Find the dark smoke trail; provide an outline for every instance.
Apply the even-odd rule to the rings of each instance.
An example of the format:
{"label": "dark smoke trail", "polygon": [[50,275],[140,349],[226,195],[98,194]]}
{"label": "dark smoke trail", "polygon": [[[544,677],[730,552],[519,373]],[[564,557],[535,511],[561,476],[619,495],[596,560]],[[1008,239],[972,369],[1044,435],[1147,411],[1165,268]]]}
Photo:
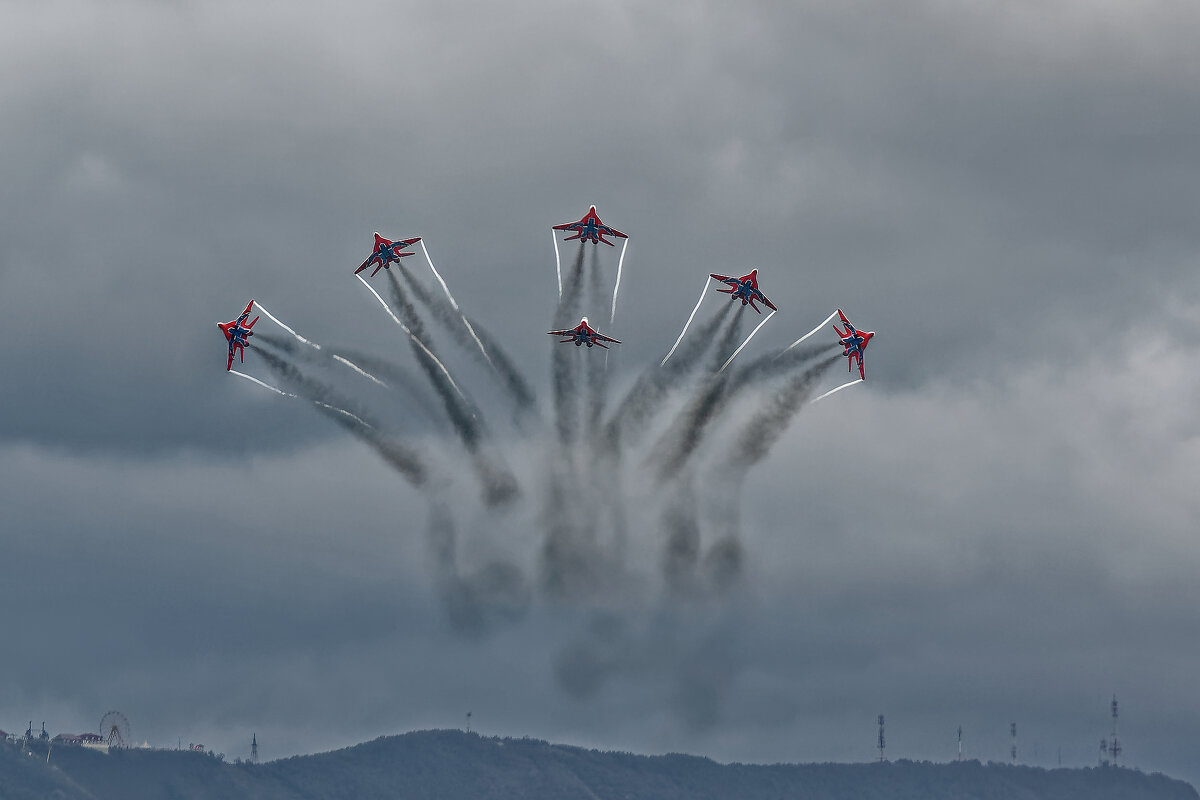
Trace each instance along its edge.
{"label": "dark smoke trail", "polygon": [[430,506],[429,540],[435,563],[440,594],[450,623],[460,633],[476,636],[483,635],[498,624],[515,621],[524,616],[531,601],[531,588],[523,572],[515,565],[506,561],[493,561],[467,575],[461,574],[457,562],[457,534],[450,508],[440,501]]}
{"label": "dark smoke trail", "polygon": [[652,458],[659,464],[658,477],[660,483],[675,477],[702,440],[707,425],[726,405],[726,391],[729,384],[729,375],[711,375],[706,378],[697,394],[681,413],[669,430],[659,439],[652,452]]}
{"label": "dark smoke trail", "polygon": [[[661,521],[665,537],[662,564],[664,578],[668,588],[673,594],[683,597],[696,596],[705,591],[723,594],[735,585],[741,576],[744,559],[744,553],[736,528],[732,527],[702,555],[702,534],[698,504],[692,475],[688,473],[679,480],[662,512]],[[736,495],[721,498],[721,502],[736,504],[739,500]]]}
{"label": "dark smoke trail", "polygon": [[573,443],[578,423],[577,378],[578,348],[555,341],[552,345],[552,383],[555,412],[555,426],[559,442],[565,447]]}
{"label": "dark smoke trail", "polygon": [[400,310],[400,316],[410,330],[410,341],[414,355],[443,403],[447,416],[463,444],[471,455],[476,474],[480,481],[485,503],[492,507],[512,501],[520,494],[519,482],[499,454],[484,448],[484,440],[488,432],[481,413],[461,392],[424,337],[425,332],[422,322],[395,275],[387,269],[395,303]]}
{"label": "dark smoke trail", "polygon": [[691,371],[698,363],[700,359],[713,345],[721,325],[734,310],[734,304],[724,303],[715,315],[694,332],[692,336],[682,342],[670,361],[660,368],[669,374],[680,374]]}
{"label": "dark smoke trail", "polygon": [[594,516],[595,511],[569,462],[568,454],[563,453],[548,466],[547,494],[542,518],[545,534],[540,553],[541,585],[548,595],[560,600],[574,600],[602,595],[611,589],[608,579],[614,577],[615,569],[611,553],[607,552],[598,539]]}
{"label": "dark smoke trail", "polygon": [[717,346],[711,374],[706,377],[693,399],[685,408],[668,431],[659,440],[654,449],[654,457],[660,464],[658,476],[660,483],[671,477],[675,477],[702,440],[706,427],[727,404],[727,390],[731,377],[728,373],[715,372],[726,359],[725,353],[731,352],[737,340],[744,306],[738,308],[737,312],[720,337]]}
{"label": "dark smoke trail", "polygon": [[411,399],[429,421],[440,423],[444,421],[437,413],[433,406],[432,400],[417,381],[403,367],[369,355],[343,349],[337,350],[317,350],[306,347],[301,349],[293,339],[284,339],[267,334],[260,337],[262,343],[290,356],[299,358],[308,363],[318,363],[327,367],[331,366],[335,356],[340,356],[349,360],[374,375],[386,377],[389,388]]}
{"label": "dark smoke trail", "polygon": [[[734,373],[719,373],[708,377],[691,403],[685,408],[669,431],[661,437],[655,449],[660,463],[660,481],[677,473],[702,441],[707,426],[727,407],[738,393],[766,379],[784,374],[823,352],[836,348],[835,344],[793,349],[781,357],[777,354],[770,354],[759,358]],[[729,332],[736,328],[736,319],[727,331],[723,345],[730,343]]]}
{"label": "dark smoke trail", "polygon": [[605,440],[610,453],[619,449],[622,438],[637,434],[643,425],[651,420],[680,378],[690,372],[704,355],[713,345],[717,330],[733,310],[732,304],[724,304],[718,312],[689,338],[685,339],[670,361],[664,366],[653,365],[641,374],[605,426]]}
{"label": "dark smoke trail", "polygon": [[769,397],[764,407],[752,418],[739,435],[729,458],[729,464],[743,473],[766,456],[774,443],[779,439],[796,413],[800,410],[818,378],[831,366],[840,360],[841,355],[834,355],[816,364],[793,378],[781,389]]}
{"label": "dark smoke trail", "polygon": [[737,306],[734,317],[718,341],[715,352],[715,359],[710,371],[715,373],[727,359],[734,349],[741,335],[741,322],[744,317],[746,306]]}
{"label": "dark smoke trail", "polygon": [[537,414],[537,399],[534,392],[518,369],[515,363],[502,346],[490,333],[473,320],[472,325],[476,334],[489,354],[496,372],[502,379],[516,404],[519,415]]}
{"label": "dark smoke trail", "polygon": [[[299,344],[293,339],[284,339],[264,332],[255,334],[253,338],[254,343],[268,345],[279,351],[289,354],[295,354]],[[314,355],[320,351],[313,350]]]}
{"label": "dark smoke trail", "polygon": [[[346,403],[329,387],[302,374],[297,367],[269,351],[257,348],[258,354],[276,374],[307,399],[315,403],[320,411],[357,437],[374,448],[379,455],[409,481],[414,486],[422,486],[427,478],[427,472],[422,459],[418,453],[396,442],[384,434],[377,428],[362,420],[362,414],[345,410]],[[353,413],[357,419],[346,415]]]}
{"label": "dark smoke trail", "polygon": [[702,565],[704,575],[710,587],[720,593],[727,592],[738,582],[742,575],[745,559],[744,547],[735,533],[731,533],[714,543],[705,554]]}
{"label": "dark smoke trail", "polygon": [[390,269],[385,271],[392,290],[393,300],[399,311],[399,315],[410,331],[412,336],[419,340],[428,347],[431,340],[426,333],[423,322],[405,293],[395,274]]}
{"label": "dark smoke trail", "polygon": [[[574,441],[578,423],[578,411],[576,366],[578,353],[568,352],[575,349],[556,341],[552,346],[552,384],[556,429],[559,441],[562,445],[569,445]],[[554,329],[564,329],[574,324],[583,281],[584,251],[582,245],[564,286],[563,295],[555,313]]]}
{"label": "dark smoke trail", "polygon": [[668,503],[663,509],[661,522],[666,537],[662,558],[663,576],[671,593],[685,595],[694,592],[695,571],[700,559],[701,539],[700,527],[691,475],[681,478]]}
{"label": "dark smoke trail", "polygon": [[582,407],[582,412],[588,423],[589,436],[594,443],[601,431],[607,390],[607,379],[608,371],[605,361],[608,353],[587,354],[587,366],[588,388]]}
{"label": "dark smoke trail", "polygon": [[[430,310],[442,326],[453,335],[457,343],[473,355],[483,360],[511,396],[519,412],[528,413],[535,411],[536,396],[503,348],[473,320],[468,320],[465,314],[456,311],[444,295],[429,292],[404,265],[400,264],[398,268],[405,279],[408,288],[420,303]],[[472,335],[478,338],[478,345]]]}
{"label": "dark smoke trail", "polygon": [[485,504],[492,507],[506,504],[516,499],[520,494],[520,486],[516,477],[498,454],[488,447],[473,454],[473,465],[481,482]]}
{"label": "dark smoke trail", "polygon": [[735,371],[735,380],[739,388],[759,382],[765,378],[787,373],[823,353],[840,347],[836,342],[826,344],[816,344],[793,348],[784,352],[767,354],[756,359]]}
{"label": "dark smoke trail", "polygon": [[410,399],[429,421],[443,424],[444,420],[424,385],[406,369],[402,366],[372,355],[351,350],[340,349],[333,354],[347,358],[388,383],[390,388]]}
{"label": "dark smoke trail", "polygon": [[555,329],[563,329],[578,322],[577,316],[579,312],[578,308],[582,293],[584,257],[584,247],[581,245],[575,261],[568,276],[563,288],[563,293],[555,312],[553,325]]}
{"label": "dark smoke trail", "polygon": [[592,255],[588,270],[590,274],[590,291],[588,302],[590,308],[595,308],[597,304],[601,301],[602,283],[602,277],[599,264],[598,247],[593,247],[591,251]]}
{"label": "dark smoke trail", "polygon": [[424,327],[414,308],[405,295],[402,287],[391,270],[386,270],[393,290],[393,299],[400,311],[399,316],[409,328],[413,353],[433,388],[442,401],[445,413],[466,448],[473,453],[478,449],[483,434],[481,421],[477,410],[466,402],[458,389],[436,361],[424,332]]}
{"label": "dark smoke trail", "polygon": [[[597,352],[588,355],[586,367],[588,386],[582,410],[587,421],[589,438],[595,443],[601,430],[607,391],[608,360],[609,352]],[[590,291],[589,308],[596,308],[603,289],[597,248],[593,248],[591,262],[589,266],[590,276]]]}

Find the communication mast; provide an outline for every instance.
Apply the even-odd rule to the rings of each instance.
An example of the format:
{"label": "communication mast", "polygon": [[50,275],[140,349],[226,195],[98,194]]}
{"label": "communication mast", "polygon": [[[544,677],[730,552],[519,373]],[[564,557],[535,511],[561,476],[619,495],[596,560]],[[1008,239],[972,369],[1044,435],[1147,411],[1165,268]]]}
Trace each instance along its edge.
{"label": "communication mast", "polygon": [[1111,738],[1108,750],[1113,766],[1117,766],[1119,756],[1122,750],[1117,734],[1118,714],[1118,701],[1114,694],[1111,704],[1112,727]]}
{"label": "communication mast", "polygon": [[1017,756],[1018,752],[1017,747],[1017,727],[1014,721],[1010,726],[1011,746],[1010,751],[1011,759],[1014,764],[1017,762]]}
{"label": "communication mast", "polygon": [[879,760],[881,763],[885,761],[884,753],[885,747],[885,730],[884,732],[885,720],[884,715],[878,715],[878,734],[877,747],[879,751]]}
{"label": "communication mast", "polygon": [[960,724],[957,730],[957,745],[958,747],[957,760],[960,761],[962,760],[962,728]]}
{"label": "communication mast", "polygon": [[258,747],[256,739],[256,733],[252,735],[251,762],[254,764],[258,764],[259,759],[258,752]]}

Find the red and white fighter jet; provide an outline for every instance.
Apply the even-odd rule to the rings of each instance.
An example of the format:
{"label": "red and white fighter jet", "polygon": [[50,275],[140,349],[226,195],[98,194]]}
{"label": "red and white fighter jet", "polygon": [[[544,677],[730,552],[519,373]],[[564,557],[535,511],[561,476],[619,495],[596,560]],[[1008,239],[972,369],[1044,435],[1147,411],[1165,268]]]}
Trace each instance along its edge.
{"label": "red and white fighter jet", "polygon": [[580,240],[581,244],[588,241],[597,242],[602,242],[611,246],[615,246],[613,242],[606,240],[605,235],[628,239],[627,235],[615,229],[603,224],[597,215],[595,206],[591,206],[588,213],[577,222],[552,226],[553,230],[574,231],[574,235],[566,237],[563,241]]}
{"label": "red and white fighter jet", "polygon": [[547,334],[563,337],[559,343],[574,343],[577,347],[586,344],[589,348],[595,345],[608,349],[604,342],[622,343],[617,339],[600,334],[589,326],[587,316],[581,319],[580,324],[574,328],[570,329],[551,331]]}

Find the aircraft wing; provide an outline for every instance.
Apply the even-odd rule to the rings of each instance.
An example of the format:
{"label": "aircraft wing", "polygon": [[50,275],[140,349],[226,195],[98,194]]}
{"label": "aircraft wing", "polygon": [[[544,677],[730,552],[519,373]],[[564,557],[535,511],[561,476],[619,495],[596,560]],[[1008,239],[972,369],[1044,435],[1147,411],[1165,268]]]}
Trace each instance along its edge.
{"label": "aircraft wing", "polygon": [[606,235],[611,235],[627,239],[627,235],[621,232],[607,226],[599,226],[597,233],[597,240],[602,242],[611,246],[616,246],[605,238]]}
{"label": "aircraft wing", "polygon": [[234,355],[232,345],[229,348],[228,354],[227,371],[230,371],[232,367],[232,363]]}
{"label": "aircraft wing", "polygon": [[598,344],[601,341],[616,343],[621,343],[620,340],[598,333],[594,333],[595,338]]}
{"label": "aircraft wing", "polygon": [[576,330],[574,329],[569,329],[565,330],[555,330],[547,332],[548,335],[565,336],[575,336]]}

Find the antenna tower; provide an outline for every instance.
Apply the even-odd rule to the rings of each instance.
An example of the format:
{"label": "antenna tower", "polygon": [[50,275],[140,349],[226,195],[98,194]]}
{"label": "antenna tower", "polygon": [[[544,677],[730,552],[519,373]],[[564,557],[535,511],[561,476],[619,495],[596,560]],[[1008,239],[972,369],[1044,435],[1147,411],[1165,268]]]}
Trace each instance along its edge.
{"label": "antenna tower", "polygon": [[885,747],[885,720],[884,715],[879,715],[877,720],[878,722],[878,734],[877,747],[879,751],[879,760],[881,763],[885,761],[884,753]]}
{"label": "antenna tower", "polygon": [[1118,714],[1118,702],[1115,693],[1111,703],[1112,729],[1111,741],[1108,749],[1113,766],[1117,766],[1119,756],[1122,750],[1117,734]]}
{"label": "antenna tower", "polygon": [[1017,727],[1014,721],[1010,726],[1011,746],[1010,751],[1011,759],[1014,764],[1017,762]]}
{"label": "antenna tower", "polygon": [[256,739],[256,733],[252,735],[251,762],[254,764],[258,764],[259,760],[258,751],[258,747]]}
{"label": "antenna tower", "polygon": [[957,741],[958,749],[957,760],[960,761],[962,760],[962,728],[960,724],[957,730]]}

